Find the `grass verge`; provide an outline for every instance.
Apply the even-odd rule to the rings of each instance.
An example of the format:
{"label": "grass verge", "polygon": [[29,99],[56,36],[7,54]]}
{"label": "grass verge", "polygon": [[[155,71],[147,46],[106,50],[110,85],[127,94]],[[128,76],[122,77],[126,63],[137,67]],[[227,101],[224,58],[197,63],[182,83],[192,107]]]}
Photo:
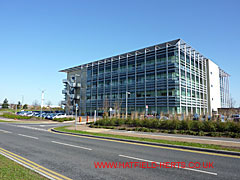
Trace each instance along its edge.
{"label": "grass verge", "polygon": [[9,180],[16,180],[20,179],[29,180],[35,179],[33,180],[46,180],[48,179],[31,170],[22,166],[15,162],[9,159],[2,155],[0,155],[0,179]]}
{"label": "grass verge", "polygon": [[187,142],[183,142],[166,140],[156,139],[146,138],[127,136],[121,135],[117,135],[100,133],[86,132],[87,131],[71,130],[66,128],[70,126],[64,126],[60,127],[54,128],[55,130],[59,130],[59,131],[75,133],[91,135],[106,137],[120,138],[121,139],[132,140],[141,141],[158,143],[165,144],[173,145],[186,146],[202,148],[220,150],[224,150],[231,151],[240,152],[240,149],[236,148],[231,148],[223,146],[207,144],[195,143]]}
{"label": "grass verge", "polygon": [[4,120],[0,120],[0,122],[8,122],[6,123],[12,122],[16,122],[14,121],[10,121]]}

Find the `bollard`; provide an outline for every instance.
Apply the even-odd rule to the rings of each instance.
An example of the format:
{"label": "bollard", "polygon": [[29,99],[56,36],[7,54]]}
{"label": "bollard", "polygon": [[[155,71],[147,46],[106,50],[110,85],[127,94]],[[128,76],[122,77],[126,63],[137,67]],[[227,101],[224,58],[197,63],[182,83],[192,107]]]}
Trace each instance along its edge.
{"label": "bollard", "polygon": [[80,123],[82,121],[82,117],[80,115],[79,120]]}
{"label": "bollard", "polygon": [[86,124],[87,122],[88,124],[89,116],[87,116],[86,120]]}

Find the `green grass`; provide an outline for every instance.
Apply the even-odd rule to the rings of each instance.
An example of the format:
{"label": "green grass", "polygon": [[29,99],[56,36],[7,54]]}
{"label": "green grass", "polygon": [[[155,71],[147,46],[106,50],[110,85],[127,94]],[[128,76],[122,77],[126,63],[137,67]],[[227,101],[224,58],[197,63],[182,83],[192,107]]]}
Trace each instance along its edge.
{"label": "green grass", "polygon": [[4,156],[0,155],[0,179],[3,180],[40,180],[46,180],[48,179],[31,170],[22,166],[15,162],[9,159]]}
{"label": "green grass", "polygon": [[15,122],[17,121],[12,121],[0,120],[0,122],[7,122],[7,123],[11,122]]}
{"label": "green grass", "polygon": [[22,116],[9,113],[3,113],[5,114],[1,115],[0,116],[1,117],[12,119],[30,119],[33,117],[27,116]]}
{"label": "green grass", "polygon": [[[12,109],[0,109],[0,112],[10,112],[15,113],[16,110]],[[18,108],[17,112],[20,111]]]}
{"label": "green grass", "polygon": [[222,146],[217,145],[205,144],[196,143],[184,142],[175,141],[156,139],[146,138],[127,136],[121,135],[117,135],[100,133],[88,132],[84,131],[74,130],[72,130],[66,128],[70,126],[64,126],[60,127],[54,128],[55,130],[59,130],[59,131],[75,133],[91,135],[106,137],[110,137],[123,139],[140,141],[151,142],[165,144],[176,145],[183,146],[187,146],[194,147],[211,149],[222,150],[233,151],[240,152],[240,149],[230,148]]}

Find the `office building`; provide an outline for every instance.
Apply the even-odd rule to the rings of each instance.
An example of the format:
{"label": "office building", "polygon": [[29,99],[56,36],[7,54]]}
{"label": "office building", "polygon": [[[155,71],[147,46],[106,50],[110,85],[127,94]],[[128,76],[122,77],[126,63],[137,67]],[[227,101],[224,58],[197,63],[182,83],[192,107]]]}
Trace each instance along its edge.
{"label": "office building", "polygon": [[217,108],[228,108],[230,103],[229,100],[229,75],[211,60],[201,54],[182,40],[179,39],[129,52],[70,68],[59,71],[67,73],[67,79],[62,80],[65,86],[63,92],[65,99],[63,103],[67,112],[74,112],[76,103],[79,107],[78,114],[93,115],[95,110],[99,114],[105,111],[111,110],[125,113],[127,108],[127,113],[136,112],[146,112],[150,114],[171,113],[184,114],[212,114],[212,112],[217,112]]}

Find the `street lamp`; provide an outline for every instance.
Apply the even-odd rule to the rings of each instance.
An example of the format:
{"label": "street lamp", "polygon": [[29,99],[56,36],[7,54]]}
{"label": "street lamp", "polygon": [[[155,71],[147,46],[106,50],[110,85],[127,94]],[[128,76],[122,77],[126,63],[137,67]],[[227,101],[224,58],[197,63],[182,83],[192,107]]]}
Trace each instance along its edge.
{"label": "street lamp", "polygon": [[44,94],[45,90],[42,90],[41,97],[41,109],[40,118],[42,121],[42,111],[44,100]]}
{"label": "street lamp", "polygon": [[128,95],[132,94],[130,92],[126,92],[126,120],[128,115],[128,109],[127,111],[128,105],[128,101],[127,103],[128,97]]}
{"label": "street lamp", "polygon": [[76,110],[75,115],[75,131],[77,128],[76,129],[77,125],[77,116],[78,104],[76,103],[75,107],[76,105],[75,110]]}
{"label": "street lamp", "polygon": [[[77,112],[78,108],[77,99],[75,99],[75,131],[77,128],[76,129],[77,126]],[[75,74],[75,85],[77,88],[77,76],[81,76],[79,74]],[[76,92],[76,96],[77,95],[77,91],[75,88]]]}

